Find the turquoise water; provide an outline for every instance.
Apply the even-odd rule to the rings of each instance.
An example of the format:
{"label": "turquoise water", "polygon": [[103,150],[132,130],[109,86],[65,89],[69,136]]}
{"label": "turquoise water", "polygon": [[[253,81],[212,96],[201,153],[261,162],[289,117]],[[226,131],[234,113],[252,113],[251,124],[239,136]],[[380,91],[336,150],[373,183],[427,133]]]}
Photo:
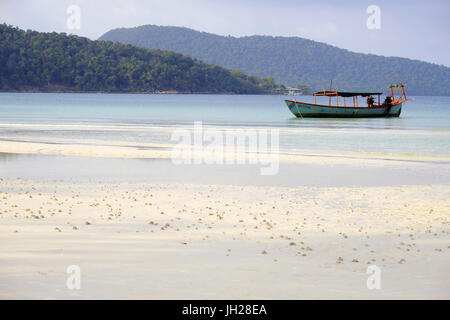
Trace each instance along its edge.
{"label": "turquoise water", "polygon": [[[431,155],[450,155],[450,97],[413,97],[404,105],[400,118],[348,119],[300,119],[293,117],[283,101],[287,96],[222,95],[155,95],[121,94],[0,93],[0,140],[53,142],[120,141],[133,145],[133,143],[169,143],[172,130],[181,127],[192,127],[194,121],[202,121],[205,127],[236,128],[276,128],[280,130],[280,149],[284,151],[301,151],[315,153],[329,153],[360,154],[385,153]],[[313,98],[308,96],[295,98],[300,101],[312,102]]]}

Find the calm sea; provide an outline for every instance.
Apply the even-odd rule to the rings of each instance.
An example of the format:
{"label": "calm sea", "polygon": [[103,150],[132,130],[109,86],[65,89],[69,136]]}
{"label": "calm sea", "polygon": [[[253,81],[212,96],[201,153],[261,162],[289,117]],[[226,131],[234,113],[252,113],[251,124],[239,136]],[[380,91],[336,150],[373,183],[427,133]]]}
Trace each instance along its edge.
{"label": "calm sea", "polygon": [[[300,119],[293,117],[283,101],[288,96],[248,95],[156,95],[134,94],[86,94],[48,93],[0,93],[0,140],[34,141],[54,143],[65,142],[75,143],[79,142],[106,143],[110,141],[119,141],[131,145],[138,143],[170,143],[171,132],[176,128],[193,126],[194,121],[203,121],[203,125],[209,127],[234,128],[278,128],[280,132],[280,149],[284,151],[296,150],[313,153],[366,154],[370,155],[380,153],[444,156],[450,154],[450,97],[412,97],[403,107],[401,116],[397,118],[355,119]],[[299,101],[313,101],[312,96],[296,97]]]}

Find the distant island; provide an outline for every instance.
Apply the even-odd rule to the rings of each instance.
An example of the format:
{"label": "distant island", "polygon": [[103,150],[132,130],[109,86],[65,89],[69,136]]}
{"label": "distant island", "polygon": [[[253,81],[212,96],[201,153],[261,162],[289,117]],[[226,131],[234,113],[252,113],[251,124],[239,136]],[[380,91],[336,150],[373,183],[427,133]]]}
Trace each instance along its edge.
{"label": "distant island", "polygon": [[[386,86],[398,77],[399,81],[406,82],[408,95],[450,95],[450,67],[399,57],[386,57],[377,55],[357,53],[322,43],[298,37],[247,36],[241,37],[221,36],[180,27],[146,25],[138,27],[114,29],[104,34],[100,39],[115,41],[152,49],[170,50],[230,69],[240,69],[244,72],[262,77],[273,77],[275,82],[289,86],[306,85],[315,90],[328,89],[331,78],[336,89],[344,90],[386,90]],[[399,41],[399,45],[408,45]]]}
{"label": "distant island", "polygon": [[152,93],[219,93],[242,94],[264,94],[274,92],[277,88],[273,79],[248,75],[239,70],[232,71],[216,65],[207,64],[196,59],[173,52],[140,48],[127,44],[114,43],[110,41],[95,41],[82,37],[60,33],[43,33],[29,30],[25,31],[5,24],[0,24],[0,91],[59,92],[103,92]]}

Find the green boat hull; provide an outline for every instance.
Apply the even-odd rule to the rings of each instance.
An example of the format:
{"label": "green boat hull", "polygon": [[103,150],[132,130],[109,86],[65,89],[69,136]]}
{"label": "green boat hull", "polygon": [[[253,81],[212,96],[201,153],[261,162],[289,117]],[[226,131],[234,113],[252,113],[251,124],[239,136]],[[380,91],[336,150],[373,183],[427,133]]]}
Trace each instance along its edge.
{"label": "green boat hull", "polygon": [[371,107],[359,107],[329,106],[306,103],[289,100],[285,100],[285,102],[291,112],[297,117],[303,118],[306,117],[317,117],[340,118],[358,118],[381,117],[399,117],[400,115],[403,102],[391,106],[379,105]]}

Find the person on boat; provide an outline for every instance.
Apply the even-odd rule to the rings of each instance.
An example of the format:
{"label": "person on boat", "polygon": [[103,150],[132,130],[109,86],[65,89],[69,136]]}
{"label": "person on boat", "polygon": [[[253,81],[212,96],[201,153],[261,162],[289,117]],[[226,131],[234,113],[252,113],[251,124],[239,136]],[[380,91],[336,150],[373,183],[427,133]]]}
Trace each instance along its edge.
{"label": "person on boat", "polygon": [[389,106],[391,105],[392,101],[392,100],[391,96],[387,95],[389,96],[386,96],[384,103],[384,105]]}
{"label": "person on boat", "polygon": [[367,99],[368,108],[369,107],[373,107],[374,103],[374,98],[371,96],[370,95]]}

